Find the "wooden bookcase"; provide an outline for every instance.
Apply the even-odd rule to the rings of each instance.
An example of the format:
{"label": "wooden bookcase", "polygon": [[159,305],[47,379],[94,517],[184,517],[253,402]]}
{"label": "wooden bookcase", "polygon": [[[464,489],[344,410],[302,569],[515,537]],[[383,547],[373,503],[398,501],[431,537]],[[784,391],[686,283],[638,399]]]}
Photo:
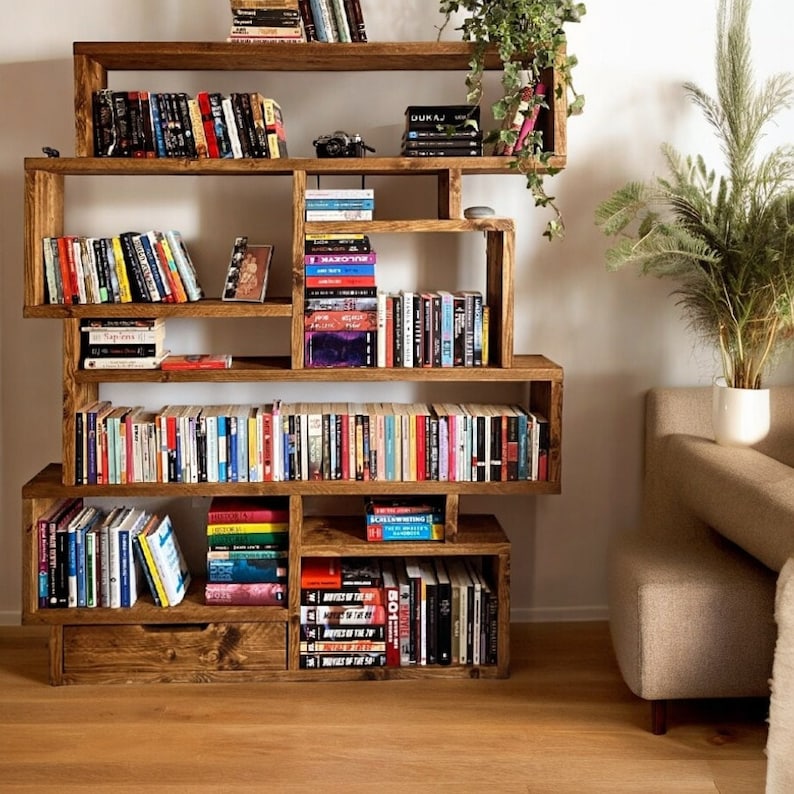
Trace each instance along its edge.
{"label": "wooden bookcase", "polygon": [[[50,683],[187,681],[447,677],[507,677],[509,673],[510,542],[494,516],[461,514],[459,507],[461,495],[532,495],[560,493],[563,368],[540,354],[513,354],[514,223],[506,218],[462,220],[462,179],[467,174],[510,174],[510,157],[430,158],[374,157],[351,159],[294,158],[270,160],[105,159],[92,157],[92,92],[108,85],[108,71],[383,71],[387,70],[466,71],[472,48],[464,43],[303,44],[299,60],[293,44],[94,42],[74,44],[76,157],[25,159],[24,317],[61,319],[63,330],[63,412],[62,463],[48,465],[23,487],[23,623],[50,625]],[[282,382],[311,385],[355,382],[488,383],[498,403],[500,386],[519,384],[527,407],[544,413],[551,422],[548,481],[490,482],[350,482],[346,481],[195,484],[150,483],[104,486],[75,486],[74,418],[76,409],[99,396],[101,383],[196,383]],[[345,230],[409,235],[435,233],[486,235],[484,275],[486,301],[490,308],[489,360],[484,367],[441,369],[303,369],[303,243],[305,233],[330,229],[332,225],[304,222],[304,198],[308,177],[327,174],[435,176],[437,187],[437,218],[345,223]],[[236,177],[278,175],[292,179],[292,297],[257,304],[227,303],[211,298],[188,304],[47,305],[42,263],[42,238],[64,234],[65,185],[73,177],[187,175]],[[57,498],[69,495],[120,500],[227,495],[289,495],[290,502],[289,598],[286,608],[204,606],[202,582],[196,581],[183,604],[169,610],[156,607],[147,593],[130,609],[42,609],[38,608],[36,520]],[[475,556],[483,559],[498,596],[498,664],[476,666],[420,666],[358,670],[304,671],[298,665],[300,563],[305,556]],[[238,318],[289,318],[290,356],[237,358],[230,370],[173,372],[132,370],[86,371],[79,368],[79,320],[91,317]],[[309,514],[305,503],[313,497],[421,494],[443,496],[447,507],[444,543],[366,543],[362,516],[328,518]],[[544,135],[553,155],[550,166],[565,167],[565,105],[552,90]]]}

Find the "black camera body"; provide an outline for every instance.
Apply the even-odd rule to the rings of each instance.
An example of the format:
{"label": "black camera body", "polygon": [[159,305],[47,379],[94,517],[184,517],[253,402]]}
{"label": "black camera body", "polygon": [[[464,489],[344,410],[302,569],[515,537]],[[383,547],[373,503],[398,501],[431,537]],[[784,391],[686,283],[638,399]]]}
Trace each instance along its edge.
{"label": "black camera body", "polygon": [[318,158],[341,158],[364,157],[367,151],[374,152],[374,148],[367,146],[359,134],[350,134],[343,131],[336,131],[332,134],[319,136],[313,143]]}

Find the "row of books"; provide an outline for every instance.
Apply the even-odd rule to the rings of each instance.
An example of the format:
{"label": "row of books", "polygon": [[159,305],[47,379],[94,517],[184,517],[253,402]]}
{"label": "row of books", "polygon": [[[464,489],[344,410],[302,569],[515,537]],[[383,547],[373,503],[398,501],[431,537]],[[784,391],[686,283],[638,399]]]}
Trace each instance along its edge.
{"label": "row of books", "polygon": [[180,232],[173,230],[160,231],[152,230],[144,233],[128,232],[112,237],[61,236],[43,238],[43,265],[48,304],[85,304],[147,302],[180,302],[197,301],[204,295],[192,260]]}
{"label": "row of books", "polygon": [[286,134],[282,109],[277,101],[258,92],[238,92],[225,95],[216,92],[200,91],[193,97],[184,92],[156,93],[143,90],[129,91],[102,89],[92,94],[94,155],[98,157],[145,158],[152,157],[211,158],[287,158]]}
{"label": "row of books", "polygon": [[401,155],[411,157],[436,156],[483,156],[483,135],[480,126],[480,107],[475,105],[435,105],[433,106],[408,106],[405,112],[405,126],[401,142]]}
{"label": "row of books", "polygon": [[[426,368],[437,367],[480,367],[488,363],[489,309],[479,291],[415,291],[384,292],[372,287],[358,286],[350,288],[359,292],[370,291],[371,295],[355,297],[306,298],[304,317],[304,365],[308,368],[337,367]],[[350,265],[306,266],[307,274],[318,269],[328,271],[329,275],[311,277],[316,281],[374,280],[374,274],[352,276],[342,275],[351,270],[374,269],[374,265]],[[328,286],[328,291],[348,292],[348,288]],[[340,275],[331,275],[332,271],[339,271]]]}
{"label": "row of books", "polygon": [[121,506],[106,512],[94,506],[85,506],[81,498],[62,498],[37,519],[38,577],[38,603],[40,608],[99,607],[120,608],[134,606],[146,583],[156,605],[165,607],[177,605],[184,597],[191,578],[169,516],[160,517],[141,509]]}
{"label": "row of books", "polygon": [[254,43],[273,41],[294,42],[309,41],[332,42],[367,42],[367,35],[360,0],[295,0],[286,3],[282,1],[277,3],[232,4],[232,24],[227,41],[233,42]]}
{"label": "row of books", "polygon": [[484,574],[481,559],[458,557],[406,557],[405,559],[309,558],[302,560],[301,579],[301,633],[299,663],[303,669],[327,669],[357,667],[395,667],[419,665],[489,665],[497,663],[498,633],[498,600],[491,584]]}
{"label": "row of books", "polygon": [[97,400],[75,412],[75,484],[121,484],[137,482],[244,482],[338,480],[501,482],[505,481],[544,480],[548,478],[549,427],[547,417],[517,405],[468,403],[314,402],[275,402],[258,405],[168,405],[155,412],[138,407],[114,406],[109,400]]}
{"label": "row of books", "polygon": [[287,588],[289,533],[289,512],[288,499],[281,497],[216,497],[211,501],[207,517],[207,575],[205,587],[205,603],[212,605],[235,605],[282,606],[286,604]]}

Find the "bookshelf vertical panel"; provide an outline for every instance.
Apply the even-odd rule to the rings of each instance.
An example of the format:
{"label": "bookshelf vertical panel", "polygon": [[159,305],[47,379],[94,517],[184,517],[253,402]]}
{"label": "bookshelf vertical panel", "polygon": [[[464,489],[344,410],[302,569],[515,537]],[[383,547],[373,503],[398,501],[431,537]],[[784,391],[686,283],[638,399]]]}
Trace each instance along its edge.
{"label": "bookshelf vertical panel", "polygon": [[288,587],[287,592],[289,621],[287,627],[287,668],[291,670],[299,669],[300,617],[300,591],[304,505],[303,498],[297,495],[291,495],[289,501],[290,516],[288,570]]}
{"label": "bookshelf vertical panel", "polygon": [[75,117],[75,156],[91,156],[93,152],[93,117],[92,98],[93,92],[107,86],[107,71],[99,62],[88,56],[74,53],[74,95]]}
{"label": "bookshelf vertical panel", "polygon": [[37,611],[38,607],[38,535],[36,523],[36,518],[47,510],[53,500],[42,500],[24,499],[22,507],[22,529],[23,533],[22,552],[22,572],[21,581],[22,591],[21,595],[23,620]]}
{"label": "bookshelf vertical panel", "polygon": [[297,370],[304,367],[304,331],[303,327],[304,313],[304,262],[305,238],[305,215],[304,211],[307,180],[306,171],[296,170],[293,174],[293,234],[292,249],[293,253],[292,266],[292,301],[291,346],[292,367]]}
{"label": "bookshelf vertical panel", "polygon": [[447,494],[445,498],[445,540],[449,542],[453,541],[457,538],[459,517],[459,494]]}
{"label": "bookshelf vertical panel", "polygon": [[488,332],[489,352],[489,363],[508,369],[513,366],[513,347],[514,301],[513,296],[514,248],[514,230],[511,228],[503,231],[487,231],[486,236],[486,260],[487,266],[486,289],[486,303],[489,307],[490,317]]}
{"label": "bookshelf vertical panel", "polygon": [[64,200],[64,177],[60,174],[35,170],[25,171],[24,207],[25,221],[24,250],[24,306],[43,305],[46,301],[45,277],[43,265],[43,237],[48,236],[63,236]]}
{"label": "bookshelf vertical panel", "polygon": [[450,169],[442,172],[437,176],[438,183],[437,187],[438,197],[438,219],[458,219],[462,217],[461,197],[462,193],[462,173],[460,169]]}

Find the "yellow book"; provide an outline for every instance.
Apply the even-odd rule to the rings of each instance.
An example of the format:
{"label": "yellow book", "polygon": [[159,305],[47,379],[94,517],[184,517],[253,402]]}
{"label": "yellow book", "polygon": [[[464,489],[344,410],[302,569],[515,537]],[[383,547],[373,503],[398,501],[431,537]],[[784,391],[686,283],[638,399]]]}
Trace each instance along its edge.
{"label": "yellow book", "polygon": [[115,268],[119,285],[120,302],[125,303],[132,302],[132,296],[129,283],[126,266],[120,239],[117,235],[112,238],[112,246],[115,263]]}
{"label": "yellow book", "polygon": [[247,533],[284,533],[288,532],[289,526],[289,522],[250,522],[252,523],[239,522],[239,523],[207,524],[207,535]]}
{"label": "yellow book", "polygon": [[154,587],[161,606],[166,607],[170,605],[168,599],[163,583],[156,566],[148,541],[148,535],[159,525],[159,518],[155,515],[153,515],[139,534],[136,539],[141,549],[149,576],[147,577]]}

